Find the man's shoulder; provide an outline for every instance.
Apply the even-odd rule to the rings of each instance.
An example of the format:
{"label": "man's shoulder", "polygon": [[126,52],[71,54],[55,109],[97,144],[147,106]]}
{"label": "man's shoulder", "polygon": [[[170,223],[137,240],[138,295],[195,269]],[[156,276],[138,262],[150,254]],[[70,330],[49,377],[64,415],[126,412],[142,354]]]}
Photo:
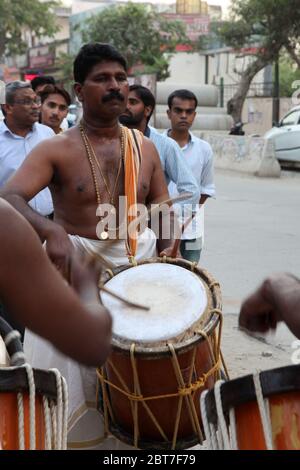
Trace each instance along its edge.
{"label": "man's shoulder", "polygon": [[212,148],[210,144],[206,141],[198,137],[194,134],[191,131],[190,133],[192,142],[196,144],[199,149],[200,146],[201,150],[202,150],[208,153],[212,153]]}
{"label": "man's shoulder", "polygon": [[180,150],[180,148],[175,140],[171,138],[166,134],[164,132],[162,133],[151,127],[150,128],[150,139],[154,141],[158,142],[168,148],[173,149]]}
{"label": "man's shoulder", "polygon": [[39,123],[35,123],[34,128],[34,130],[38,135],[43,136],[46,138],[49,137],[49,138],[55,136],[55,134],[53,130],[49,127],[43,124]]}
{"label": "man's shoulder", "polygon": [[1,123],[0,121],[0,139],[4,139],[6,135],[10,132],[9,131],[4,121],[4,119]]}

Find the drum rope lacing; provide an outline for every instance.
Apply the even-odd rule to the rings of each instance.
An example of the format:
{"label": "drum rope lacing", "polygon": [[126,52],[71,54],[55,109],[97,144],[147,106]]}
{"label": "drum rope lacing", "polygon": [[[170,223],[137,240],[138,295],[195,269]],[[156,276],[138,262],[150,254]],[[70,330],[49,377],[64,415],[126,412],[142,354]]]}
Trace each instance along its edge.
{"label": "drum rope lacing", "polygon": [[[54,402],[43,395],[43,404],[45,428],[45,449],[49,450],[53,449],[58,450],[62,450],[67,448],[67,425],[68,403],[68,398],[67,385],[65,380],[57,369],[50,369],[56,375],[57,395],[57,403],[55,406]],[[36,394],[33,369],[27,362],[23,366],[26,370],[28,380],[29,398],[29,446],[30,450],[36,450],[35,402]],[[25,450],[25,434],[24,411],[24,398],[23,393],[17,392],[18,414],[18,430],[19,450]],[[50,417],[49,407],[51,411],[51,420]]]}
{"label": "drum rope lacing", "polygon": [[272,435],[272,431],[270,415],[269,400],[263,398],[262,385],[261,387],[260,373],[258,370],[253,376],[254,385],[261,419],[263,430],[267,450],[273,450]]}
{"label": "drum rope lacing", "polygon": [[234,409],[231,409],[229,413],[229,433],[228,431],[222,405],[221,392],[221,387],[224,381],[220,380],[215,384],[214,391],[219,428],[212,423],[208,421],[205,401],[206,397],[209,392],[208,390],[203,391],[200,398],[200,403],[201,415],[206,439],[206,443],[208,450],[230,450],[228,449],[236,450],[237,448],[236,426]]}
{"label": "drum rope lacing", "polygon": [[[220,309],[213,309],[210,314],[216,314],[220,317],[218,339],[214,334],[211,341],[205,331],[198,329],[194,332],[201,336],[207,341],[210,357],[213,365],[209,371],[203,374],[196,380],[192,382],[192,376],[195,369],[195,349],[191,364],[189,382],[187,386],[185,383],[175,349],[172,343],[167,343],[171,356],[174,370],[178,384],[178,392],[144,397],[141,392],[137,368],[135,353],[135,344],[133,343],[130,348],[130,354],[134,383],[133,392],[130,391],[120,373],[109,358],[108,363],[119,381],[124,390],[111,382],[106,377],[104,368],[97,369],[97,374],[101,383],[103,398],[103,405],[105,432],[109,434],[109,423],[108,414],[114,422],[112,409],[107,396],[105,384],[111,387],[127,397],[130,402],[134,427],[134,446],[138,447],[139,432],[138,423],[138,403],[141,403],[164,440],[168,441],[167,437],[148,405],[147,402],[153,400],[179,397],[174,433],[172,440],[172,449],[176,448],[177,436],[182,408],[183,398],[186,404],[194,431],[198,436],[200,442],[204,441],[199,420],[193,398],[194,393],[198,390],[204,387],[210,377],[220,372],[221,365],[224,360],[221,354],[220,344],[222,324],[222,313]],[[214,344],[214,351],[211,342]]]}
{"label": "drum rope lacing", "polygon": [[[171,348],[169,348],[172,359],[173,368],[177,377],[178,386],[177,393],[144,397],[141,392],[137,370],[136,358],[134,354],[135,348],[135,344],[131,345],[130,353],[134,382],[133,393],[128,387],[121,374],[112,360],[108,359],[107,363],[121,385],[119,387],[107,379],[105,368],[97,369],[97,373],[102,391],[105,434],[109,434],[109,430],[110,422],[117,424],[107,390],[111,387],[128,398],[131,409],[134,430],[133,443],[137,448],[139,436],[138,403],[140,402],[144,408],[162,437],[165,441],[170,442],[153,413],[146,402],[158,399],[178,397],[178,407],[175,422],[175,427],[172,440],[172,449],[176,448],[177,435],[179,426],[183,400],[187,403],[187,408],[195,434],[198,434],[200,443],[202,439],[201,427],[198,422],[200,418],[195,411],[195,405],[193,401],[193,396],[196,391],[204,387],[208,379],[212,376],[220,377],[221,363],[228,379],[229,377],[227,369],[221,349],[222,312],[220,308],[214,308],[208,312],[211,319],[214,314],[219,316],[218,335],[217,330],[213,331],[209,339],[207,332],[200,330],[196,330],[195,334],[201,335],[206,341],[209,346],[209,353],[212,363],[212,367],[208,372],[204,373],[192,383],[192,377],[195,370],[195,350],[193,355],[190,378],[187,385],[179,379],[182,378],[180,366],[177,360],[176,353],[172,356]],[[218,293],[214,289],[220,287],[219,283],[209,278],[209,274],[205,272],[207,286],[216,301],[215,307],[220,307],[221,303],[218,300]],[[159,263],[165,263],[178,264],[174,260],[165,256],[159,259]],[[197,272],[198,268],[197,263],[189,263],[189,269],[193,272]],[[115,276],[114,271],[106,269],[106,273],[111,278]],[[145,263],[136,263],[138,265]],[[218,445],[216,440],[216,449]]]}
{"label": "drum rope lacing", "polygon": [[[234,408],[229,409],[229,427],[227,426],[222,405],[221,391],[221,387],[224,381],[218,381],[214,387],[214,393],[218,422],[216,426],[208,421],[206,405],[206,398],[208,390],[203,391],[200,398],[200,403],[201,415],[208,449],[215,450],[238,450],[237,434],[235,412]],[[264,399],[262,389],[259,370],[253,376],[253,380],[255,389],[256,397],[262,425],[264,437],[267,450],[273,450],[272,431],[269,402],[269,399]]]}

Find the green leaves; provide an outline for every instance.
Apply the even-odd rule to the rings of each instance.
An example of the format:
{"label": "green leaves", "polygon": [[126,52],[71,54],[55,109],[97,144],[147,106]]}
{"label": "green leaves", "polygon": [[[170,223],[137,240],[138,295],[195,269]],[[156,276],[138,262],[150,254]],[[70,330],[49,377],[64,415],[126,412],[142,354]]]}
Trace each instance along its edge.
{"label": "green leaves", "polygon": [[82,31],[82,35],[84,42],[92,41],[105,42],[112,44],[125,56],[129,67],[140,64],[143,64],[147,73],[152,72],[158,72],[158,79],[165,78],[168,76],[168,61],[163,52],[170,52],[174,51],[177,44],[181,43],[190,43],[185,33],[185,25],[177,21],[168,21],[161,15],[157,13],[149,6],[129,2],[123,5],[114,6],[107,8],[103,11],[87,20],[83,26]]}
{"label": "green leaves", "polygon": [[219,34],[228,46],[241,47],[255,43],[261,46],[260,54],[264,54],[267,50],[267,55],[272,56],[271,52],[274,52],[273,56],[276,57],[283,46],[292,38],[300,39],[300,7],[299,0],[234,0],[231,9],[231,21],[224,22],[219,29]]}
{"label": "green leaves", "polygon": [[[243,104],[251,83],[256,74],[267,65],[272,63],[279,58],[283,51],[288,51],[294,65],[300,62],[298,47],[300,40],[300,7],[299,0],[232,0],[230,21],[224,22],[219,28],[217,34],[227,45],[239,49],[253,45],[257,47],[255,56],[252,49],[252,59],[241,75],[237,91],[228,104],[230,113],[236,122],[241,119]],[[297,76],[297,72],[292,67],[284,66],[284,77],[282,74],[282,92],[284,82],[286,94],[293,78]],[[247,51],[242,53],[247,56]]]}
{"label": "green leaves", "polygon": [[37,37],[46,36],[52,37],[58,29],[56,23],[56,19],[52,9],[60,4],[54,0],[41,2],[38,0],[0,0],[0,59],[1,56],[25,52],[28,46],[24,38],[24,32],[28,31],[33,35]]}

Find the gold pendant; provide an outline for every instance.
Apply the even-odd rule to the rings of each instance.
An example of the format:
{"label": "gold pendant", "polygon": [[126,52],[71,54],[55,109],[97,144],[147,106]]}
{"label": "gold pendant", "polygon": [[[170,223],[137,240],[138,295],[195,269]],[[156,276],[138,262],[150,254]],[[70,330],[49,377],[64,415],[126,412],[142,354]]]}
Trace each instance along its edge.
{"label": "gold pendant", "polygon": [[108,239],[108,232],[106,231],[102,231],[104,232],[101,232],[100,236],[101,240],[105,240]]}

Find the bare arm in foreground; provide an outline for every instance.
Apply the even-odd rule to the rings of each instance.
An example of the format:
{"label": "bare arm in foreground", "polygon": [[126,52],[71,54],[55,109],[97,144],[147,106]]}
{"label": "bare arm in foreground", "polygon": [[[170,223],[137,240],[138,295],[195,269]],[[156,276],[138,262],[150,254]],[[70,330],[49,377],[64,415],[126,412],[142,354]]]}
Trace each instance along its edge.
{"label": "bare arm in foreground", "polygon": [[41,246],[39,238],[24,218],[7,203],[0,199],[0,215],[1,219],[0,242],[0,257],[1,261],[0,276],[0,297],[13,316],[31,330],[49,340],[63,353],[82,363],[92,366],[99,366],[104,362],[110,351],[111,327],[111,318],[105,307],[100,304],[97,283],[98,272],[91,266],[86,266],[82,261],[72,257],[70,263],[70,276],[74,289],[69,286],[51,263]]}

